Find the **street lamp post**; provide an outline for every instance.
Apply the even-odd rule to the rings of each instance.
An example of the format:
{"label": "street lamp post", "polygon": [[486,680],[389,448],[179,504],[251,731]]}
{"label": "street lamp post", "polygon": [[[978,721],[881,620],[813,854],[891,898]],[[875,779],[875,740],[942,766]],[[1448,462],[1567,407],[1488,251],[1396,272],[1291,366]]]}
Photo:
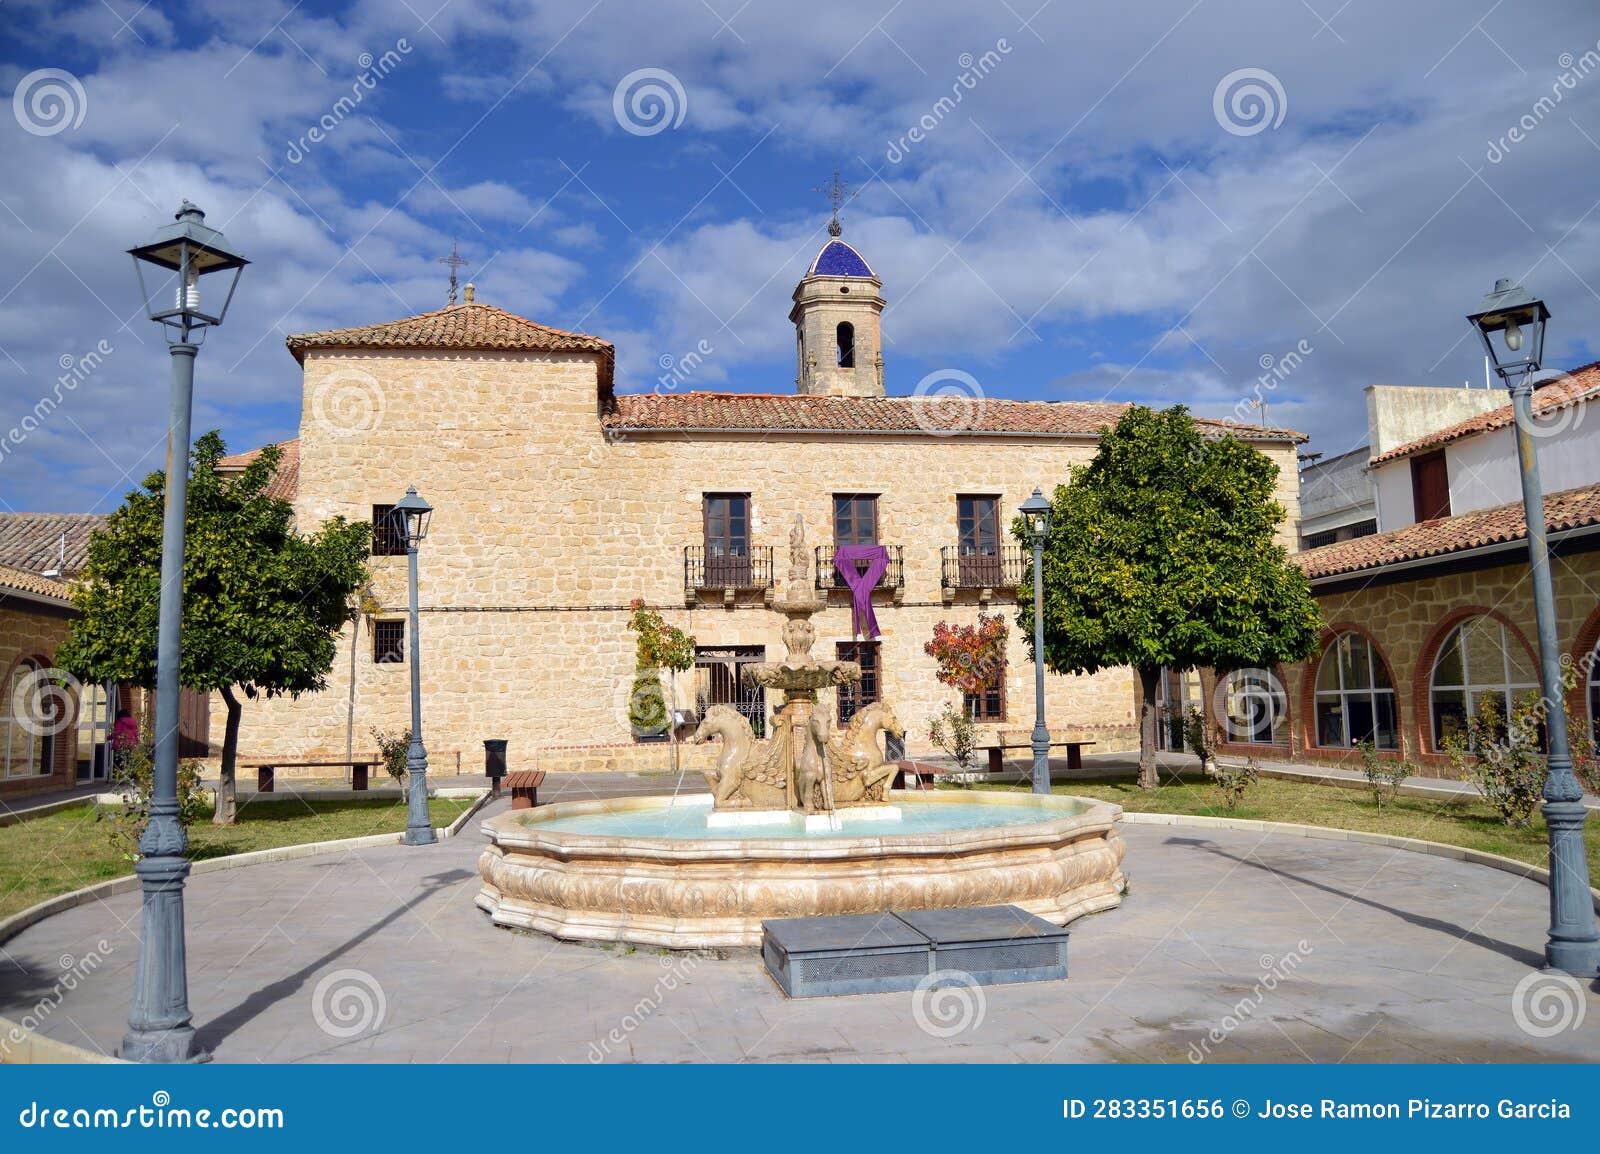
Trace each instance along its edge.
{"label": "street lamp post", "polygon": [[1547,966],[1588,979],[1600,969],[1600,935],[1596,925],[1583,832],[1587,812],[1571,762],[1549,558],[1541,479],[1532,429],[1532,377],[1541,367],[1545,325],[1550,315],[1545,303],[1507,279],[1501,279],[1469,318],[1511,396],[1516,431],[1539,648],[1540,678],[1548,752],[1542,810],[1548,828],[1551,920],[1545,952]]}
{"label": "street lamp post", "polygon": [[408,820],[403,840],[406,845],[428,845],[437,841],[429,813],[426,776],[427,770],[427,754],[423,743],[419,660],[418,547],[427,534],[433,510],[417,493],[415,487],[409,487],[404,497],[393,506],[394,531],[403,534],[407,550],[409,577],[409,632],[411,696],[411,736],[406,759],[408,782]]}
{"label": "street lamp post", "polygon": [[1045,718],[1043,615],[1043,548],[1049,532],[1052,508],[1037,486],[1031,495],[1020,507],[1025,529],[1033,549],[1034,650],[1035,682],[1035,722],[1032,733],[1033,768],[1032,773],[1032,791],[1037,794],[1049,794],[1051,790],[1049,755],[1050,738]]}
{"label": "street lamp post", "polygon": [[[171,224],[161,227],[147,244],[130,249],[148,316],[165,327],[172,367],[167,442],[159,602],[153,780],[149,820],[139,840],[139,859],[134,868],[142,887],[142,913],[134,998],[120,1056],[134,1062],[181,1062],[199,1059],[187,998],[183,889],[189,869],[186,833],[180,821],[177,788],[181,626],[190,433],[195,357],[208,329],[222,323],[246,260],[230,250],[222,233],[205,225],[203,213],[185,199]],[[235,273],[220,306],[214,313],[202,308],[200,277],[226,271]],[[152,297],[145,282],[144,265],[177,275],[172,308]]]}

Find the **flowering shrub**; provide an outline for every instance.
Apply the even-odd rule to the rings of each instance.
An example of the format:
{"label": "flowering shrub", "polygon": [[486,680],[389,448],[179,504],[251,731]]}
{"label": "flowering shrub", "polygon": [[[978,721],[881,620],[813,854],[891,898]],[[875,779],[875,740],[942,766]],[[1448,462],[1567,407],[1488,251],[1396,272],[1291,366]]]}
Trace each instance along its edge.
{"label": "flowering shrub", "polygon": [[685,671],[693,666],[695,658],[695,638],[677,627],[668,625],[658,611],[651,608],[641,599],[634,599],[630,604],[631,614],[627,627],[637,634],[636,649],[638,669],[666,669],[678,672]]}
{"label": "flowering shrub", "polygon": [[938,662],[936,676],[939,682],[970,694],[982,693],[1003,673],[1008,629],[1002,614],[987,615],[980,613],[977,626],[954,626],[942,621],[935,625],[933,639],[924,645],[924,652]]}
{"label": "flowering shrub", "polygon": [[1539,750],[1544,710],[1538,696],[1530,694],[1513,703],[1511,718],[1507,719],[1498,695],[1483,696],[1475,714],[1466,719],[1465,732],[1453,733],[1445,739],[1444,746],[1457,772],[1478,785],[1488,803],[1509,826],[1527,826],[1541,799],[1547,770]]}
{"label": "flowering shrub", "polygon": [[967,712],[950,703],[945,703],[941,712],[931,720],[929,728],[929,741],[953,759],[960,771],[965,772],[970,769],[975,748],[975,724]]}

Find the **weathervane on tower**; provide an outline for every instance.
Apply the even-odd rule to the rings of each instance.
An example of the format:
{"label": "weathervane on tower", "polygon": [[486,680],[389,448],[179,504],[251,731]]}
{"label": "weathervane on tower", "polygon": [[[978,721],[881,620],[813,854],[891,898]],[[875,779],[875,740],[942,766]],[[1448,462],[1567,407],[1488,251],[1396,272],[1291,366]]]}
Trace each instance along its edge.
{"label": "weathervane on tower", "polygon": [[448,302],[448,306],[454,306],[457,302],[457,289],[458,285],[457,268],[472,263],[467,259],[458,256],[456,240],[452,240],[452,249],[448,257],[438,258],[438,263],[450,266]]}
{"label": "weathervane on tower", "polygon": [[839,169],[836,165],[830,181],[812,190],[825,194],[832,206],[832,216],[828,226],[830,236],[839,237],[843,230],[839,220],[839,208],[851,198],[849,184],[842,180]]}

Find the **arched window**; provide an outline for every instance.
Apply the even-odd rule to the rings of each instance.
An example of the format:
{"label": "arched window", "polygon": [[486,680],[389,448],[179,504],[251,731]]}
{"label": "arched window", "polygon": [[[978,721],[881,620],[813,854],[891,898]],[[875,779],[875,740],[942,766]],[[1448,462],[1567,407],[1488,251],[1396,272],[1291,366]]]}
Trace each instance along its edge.
{"label": "arched window", "polygon": [[1395,692],[1384,664],[1365,636],[1345,631],[1325,651],[1318,670],[1315,693],[1317,746],[1350,748],[1362,742],[1371,741],[1377,749],[1398,750]]}
{"label": "arched window", "polygon": [[40,667],[30,660],[23,660],[15,666],[3,687],[3,697],[0,701],[0,753],[3,757],[4,778],[13,778],[49,774],[50,743],[39,730],[40,726],[29,719],[31,682]]}
{"label": "arched window", "polygon": [[1485,700],[1497,700],[1502,719],[1509,717],[1514,703],[1529,694],[1539,695],[1536,674],[1532,659],[1501,622],[1487,616],[1476,616],[1463,621],[1446,639],[1435,660],[1430,683],[1433,746],[1442,751],[1446,740],[1455,735],[1465,735],[1466,718],[1476,715]]}
{"label": "arched window", "polygon": [[836,334],[838,350],[837,367],[846,368],[855,368],[855,345],[853,324],[846,322],[841,322],[837,327]]}

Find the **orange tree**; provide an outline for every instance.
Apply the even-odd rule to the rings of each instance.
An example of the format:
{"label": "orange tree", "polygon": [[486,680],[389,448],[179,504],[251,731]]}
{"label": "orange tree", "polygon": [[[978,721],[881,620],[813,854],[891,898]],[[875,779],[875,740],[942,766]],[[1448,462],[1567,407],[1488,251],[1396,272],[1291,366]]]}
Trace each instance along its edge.
{"label": "orange tree", "polygon": [[[1044,654],[1046,667],[1057,673],[1089,673],[1120,666],[1133,666],[1140,681],[1140,785],[1155,788],[1156,697],[1161,668],[1182,671],[1204,666],[1225,671],[1306,660],[1314,654],[1323,620],[1303,571],[1290,562],[1275,535],[1286,514],[1273,498],[1278,468],[1267,456],[1234,437],[1204,438],[1183,405],[1159,412],[1134,405],[1102,436],[1095,458],[1054,490],[1053,525],[1044,552]],[[1032,648],[1033,606],[1031,565],[1018,589],[1018,619]],[[1020,517],[1012,533],[1026,541]]]}

